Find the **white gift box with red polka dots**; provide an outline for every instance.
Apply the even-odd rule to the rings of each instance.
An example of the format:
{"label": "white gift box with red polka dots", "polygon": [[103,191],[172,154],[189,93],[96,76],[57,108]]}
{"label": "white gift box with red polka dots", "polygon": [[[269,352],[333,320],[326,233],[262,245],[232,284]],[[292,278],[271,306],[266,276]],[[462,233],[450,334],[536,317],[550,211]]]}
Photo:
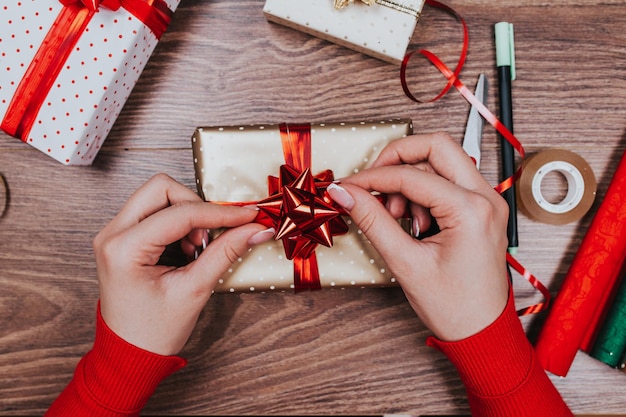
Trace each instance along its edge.
{"label": "white gift box with red polka dots", "polygon": [[265,0],[264,13],[268,20],[315,36],[397,65],[402,62],[426,0],[343,0],[346,5],[343,9],[336,9],[333,0],[308,0],[304,1],[286,0]]}
{"label": "white gift box with red polka dots", "polygon": [[[130,94],[158,41],[154,33],[143,23],[123,7],[114,11],[101,6],[88,24],[63,65],[50,90],[43,100],[26,137],[20,139],[66,165],[90,165],[95,157]],[[3,0],[0,10],[0,118],[5,119],[11,102],[22,79],[55,20],[64,6],[57,0]],[[172,12],[177,6],[180,0],[164,0]]]}

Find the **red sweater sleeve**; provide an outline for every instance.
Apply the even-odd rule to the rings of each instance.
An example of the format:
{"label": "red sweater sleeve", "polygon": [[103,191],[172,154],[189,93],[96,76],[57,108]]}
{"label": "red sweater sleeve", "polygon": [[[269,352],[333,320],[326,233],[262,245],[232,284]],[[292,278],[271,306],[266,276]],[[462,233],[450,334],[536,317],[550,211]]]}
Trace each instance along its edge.
{"label": "red sweater sleeve", "polygon": [[[431,337],[427,343],[443,352],[456,367],[466,388],[473,417],[495,417],[504,416],[527,417],[572,417],[572,414],[536,359],[536,355],[524,332],[516,313],[512,295],[505,309],[498,319],[487,328],[475,335],[457,342],[444,342]],[[79,362],[73,379],[44,416],[90,415],[107,417],[137,416],[160,382],[169,375],[187,364],[180,357],[156,355],[131,345],[113,333],[102,319],[98,308],[96,338],[93,349]]]}
{"label": "red sweater sleeve", "polygon": [[527,338],[516,312],[512,291],[505,309],[498,319],[484,330],[472,336],[457,342],[444,342],[432,337],[428,339],[427,344],[443,352],[456,367],[466,388],[471,411],[474,417],[493,417],[504,416],[527,417],[568,417],[573,416],[538,361],[534,350]]}
{"label": "red sweater sleeve", "polygon": [[92,349],[79,361],[72,380],[46,413],[45,417],[88,415],[102,417],[138,416],[140,412],[160,382],[168,376],[186,365],[186,360],[175,356],[163,356],[146,351],[128,343],[115,334],[103,320],[98,305],[95,342]]}

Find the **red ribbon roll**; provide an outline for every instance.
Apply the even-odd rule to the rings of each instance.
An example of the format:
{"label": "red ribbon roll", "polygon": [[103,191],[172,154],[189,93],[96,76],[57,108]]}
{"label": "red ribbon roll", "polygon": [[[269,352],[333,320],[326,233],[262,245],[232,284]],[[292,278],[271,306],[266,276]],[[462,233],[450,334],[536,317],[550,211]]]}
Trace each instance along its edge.
{"label": "red ribbon roll", "polygon": [[121,7],[125,9],[148,27],[159,40],[169,24],[173,13],[163,0],[59,0],[64,6],[49,30],[16,90],[2,122],[0,128],[9,134],[26,142],[36,117],[45,99],[66,61],[94,15],[98,12],[100,5],[115,11]]}

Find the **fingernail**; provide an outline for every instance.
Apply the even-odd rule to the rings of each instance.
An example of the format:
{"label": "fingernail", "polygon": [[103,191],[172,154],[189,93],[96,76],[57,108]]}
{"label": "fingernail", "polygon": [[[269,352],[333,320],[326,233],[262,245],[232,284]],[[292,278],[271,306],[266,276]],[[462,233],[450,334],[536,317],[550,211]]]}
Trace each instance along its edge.
{"label": "fingernail", "polygon": [[275,236],[275,229],[273,228],[269,228],[256,233],[249,238],[248,243],[250,246],[254,246],[268,241]]}
{"label": "fingernail", "polygon": [[246,205],[241,207],[252,210],[259,211],[259,207],[258,206],[254,204],[249,204],[251,205]]}
{"label": "fingernail", "polygon": [[352,196],[342,187],[334,183],[330,183],[327,188],[329,195],[333,200],[347,210],[351,210],[354,206],[355,202]]}
{"label": "fingernail", "polygon": [[412,222],[413,230],[413,234],[414,238],[418,238],[419,237],[420,229],[419,223],[417,217],[413,217]]}

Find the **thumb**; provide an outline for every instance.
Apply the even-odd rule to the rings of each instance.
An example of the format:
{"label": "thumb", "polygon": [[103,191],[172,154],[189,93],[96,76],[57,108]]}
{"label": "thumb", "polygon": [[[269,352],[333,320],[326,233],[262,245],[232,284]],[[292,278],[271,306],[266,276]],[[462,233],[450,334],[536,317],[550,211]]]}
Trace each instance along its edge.
{"label": "thumb", "polygon": [[328,186],[327,191],[332,199],[346,210],[357,225],[388,264],[393,260],[394,265],[402,261],[397,255],[406,253],[407,245],[413,245],[417,242],[401,228],[398,222],[372,194],[357,186],[346,184],[338,185],[334,183]]}
{"label": "thumb", "polygon": [[205,290],[209,292],[213,290],[219,279],[227,270],[234,263],[246,253],[247,253],[251,246],[262,243],[274,237],[274,228],[267,229],[262,225],[255,223],[251,223],[227,230],[210,243],[197,259],[189,265],[189,273],[192,277],[193,286],[197,289]]}

